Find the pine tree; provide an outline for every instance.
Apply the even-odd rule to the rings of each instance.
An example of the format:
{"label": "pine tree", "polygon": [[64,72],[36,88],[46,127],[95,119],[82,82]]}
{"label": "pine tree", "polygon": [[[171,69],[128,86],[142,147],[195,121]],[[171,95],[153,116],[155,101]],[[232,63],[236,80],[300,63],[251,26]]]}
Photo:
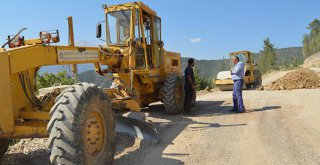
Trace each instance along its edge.
{"label": "pine tree", "polygon": [[305,59],[311,55],[320,51],[320,22],[318,19],[314,19],[309,25],[309,26],[306,28],[310,30],[310,33],[308,34],[304,34],[303,39],[303,55]]}
{"label": "pine tree", "polygon": [[196,86],[196,89],[197,91],[205,89],[208,85],[209,86],[211,85],[207,82],[209,81],[207,81],[199,75],[199,71],[196,66],[195,68],[194,66],[194,74]]}
{"label": "pine tree", "polygon": [[264,73],[270,70],[275,69],[276,69],[276,64],[275,66],[276,58],[276,49],[273,43],[272,44],[269,38],[267,38],[263,41],[264,43],[263,50],[260,50],[260,52],[262,55],[260,56],[258,64],[259,64],[259,69],[260,69],[262,73]]}

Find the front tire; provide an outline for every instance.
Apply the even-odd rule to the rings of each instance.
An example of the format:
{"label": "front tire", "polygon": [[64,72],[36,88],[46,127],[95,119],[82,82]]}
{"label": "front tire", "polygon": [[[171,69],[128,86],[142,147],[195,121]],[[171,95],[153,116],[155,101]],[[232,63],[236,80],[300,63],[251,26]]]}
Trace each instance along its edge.
{"label": "front tire", "polygon": [[55,105],[52,108],[50,112],[51,118],[47,128],[49,132],[49,146],[51,150],[50,160],[52,164],[84,165],[89,164],[112,164],[114,158],[115,148],[115,122],[111,104],[106,95],[95,84],[81,83],[83,84],[74,85],[57,97]]}
{"label": "front tire", "polygon": [[163,100],[166,112],[171,115],[174,115],[182,113],[184,108],[184,100],[185,96],[184,89],[184,83],[181,78],[182,77],[174,76],[170,76],[169,78],[168,76],[164,84],[163,91]]}

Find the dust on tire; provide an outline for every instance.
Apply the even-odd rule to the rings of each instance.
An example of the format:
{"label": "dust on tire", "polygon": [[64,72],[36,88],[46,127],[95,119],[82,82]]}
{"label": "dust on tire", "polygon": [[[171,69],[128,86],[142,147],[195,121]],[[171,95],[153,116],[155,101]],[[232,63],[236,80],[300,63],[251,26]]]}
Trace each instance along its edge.
{"label": "dust on tire", "polygon": [[[85,164],[95,164],[99,163],[106,164],[111,164],[114,158],[115,148],[115,124],[111,104],[108,100],[107,96],[94,84],[82,83],[80,84],[74,85],[68,89],[56,99],[56,104],[52,108],[50,112],[51,119],[47,127],[50,135],[49,138],[49,146],[51,150],[50,160],[52,164],[72,164],[76,165]],[[87,155],[88,151],[85,150],[84,137],[85,133],[83,130],[84,123],[87,115],[90,110],[89,106],[95,106],[96,110],[100,113],[103,121],[103,127],[105,138],[103,142],[103,146],[96,155]]]}

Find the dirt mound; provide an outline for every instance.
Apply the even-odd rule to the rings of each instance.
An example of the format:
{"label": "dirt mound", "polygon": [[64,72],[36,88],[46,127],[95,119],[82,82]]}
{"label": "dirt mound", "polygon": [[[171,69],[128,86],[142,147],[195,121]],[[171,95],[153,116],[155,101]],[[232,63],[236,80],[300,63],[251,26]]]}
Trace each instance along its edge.
{"label": "dirt mound", "polygon": [[320,52],[317,53],[313,55],[312,55],[305,60],[303,66],[304,67],[320,67]]}
{"label": "dirt mound", "polygon": [[261,87],[260,90],[284,90],[303,89],[309,89],[320,88],[320,74],[313,71],[309,69],[299,69],[299,70],[292,72],[288,73],[284,76],[281,78],[266,85]]}

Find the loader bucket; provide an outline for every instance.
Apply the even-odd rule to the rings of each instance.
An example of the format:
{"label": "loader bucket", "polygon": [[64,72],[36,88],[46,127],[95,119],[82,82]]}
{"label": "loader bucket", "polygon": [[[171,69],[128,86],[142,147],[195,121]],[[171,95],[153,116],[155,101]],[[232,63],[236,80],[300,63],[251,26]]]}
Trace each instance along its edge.
{"label": "loader bucket", "polygon": [[116,131],[119,132],[129,133],[131,135],[140,138],[140,139],[144,139],[151,142],[152,143],[159,143],[159,140],[157,131],[155,127],[152,123],[137,119],[129,118],[131,117],[126,117],[119,115],[117,115],[116,118]]}

